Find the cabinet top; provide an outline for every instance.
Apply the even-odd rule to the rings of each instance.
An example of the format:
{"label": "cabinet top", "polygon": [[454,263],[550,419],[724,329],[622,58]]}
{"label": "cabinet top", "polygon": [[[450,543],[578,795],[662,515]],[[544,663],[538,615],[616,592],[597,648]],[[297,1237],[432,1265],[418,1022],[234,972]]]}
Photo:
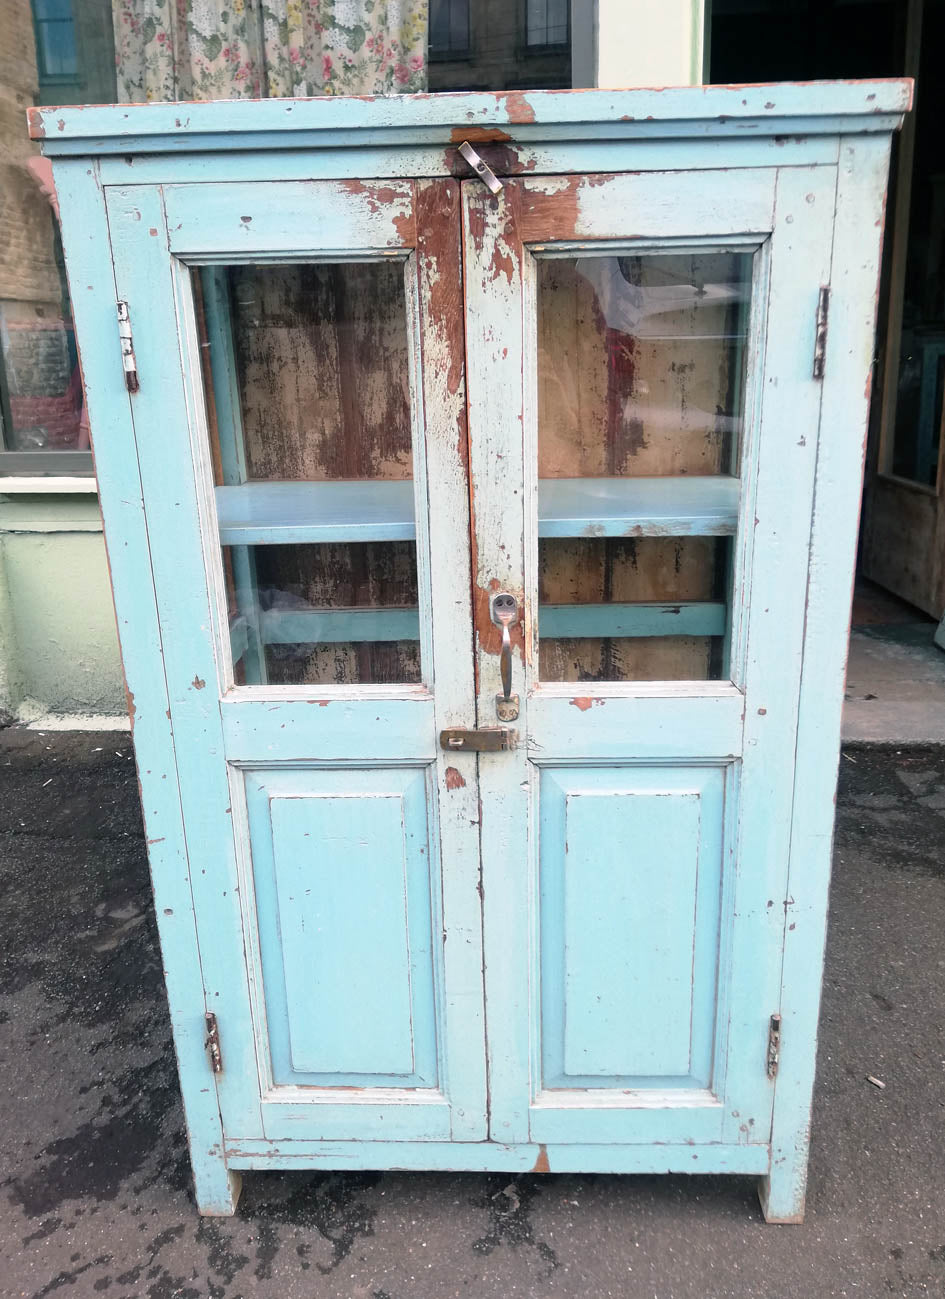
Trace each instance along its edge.
{"label": "cabinet top", "polygon": [[38,107],[28,110],[30,133],[48,155],[96,155],[290,148],[388,147],[510,140],[527,145],[542,141],[593,139],[638,140],[829,135],[893,131],[912,104],[912,80],[882,80],[699,86],[658,89],[477,92],[365,97],[334,97],[66,107]]}

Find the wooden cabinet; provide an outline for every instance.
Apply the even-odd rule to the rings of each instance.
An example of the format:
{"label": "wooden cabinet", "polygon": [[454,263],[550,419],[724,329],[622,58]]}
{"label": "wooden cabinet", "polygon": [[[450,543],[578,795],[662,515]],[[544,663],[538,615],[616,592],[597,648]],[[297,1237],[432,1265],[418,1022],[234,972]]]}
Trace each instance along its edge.
{"label": "wooden cabinet", "polygon": [[[888,152],[911,87],[889,83],[45,109],[31,119],[54,162],[124,656],[164,960],[200,1211],[233,1212],[241,1169],[315,1167],[757,1174],[769,1219],[799,1220],[803,1201],[843,678]],[[467,138],[499,179],[493,194],[456,149]]]}

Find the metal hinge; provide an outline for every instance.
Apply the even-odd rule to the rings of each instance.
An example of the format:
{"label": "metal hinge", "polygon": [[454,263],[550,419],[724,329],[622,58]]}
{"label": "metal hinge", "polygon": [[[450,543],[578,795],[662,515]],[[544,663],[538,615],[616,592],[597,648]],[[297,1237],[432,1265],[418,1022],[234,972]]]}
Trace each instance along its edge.
{"label": "metal hinge", "polygon": [[781,1016],[778,1012],[770,1015],[766,1060],[766,1068],[767,1076],[772,1079],[776,1077],[779,1064],[781,1040]]}
{"label": "metal hinge", "polygon": [[121,300],[116,303],[121,354],[126,386],[129,392],[136,393],[139,389],[137,366],[133,345],[131,325],[127,302]]}
{"label": "metal hinge", "polygon": [[205,1016],[205,1021],[207,1034],[205,1042],[205,1048],[208,1054],[211,1068],[214,1074],[221,1074],[223,1070],[223,1060],[217,1019],[214,1013],[208,1011]]}
{"label": "metal hinge", "polygon": [[815,344],[812,373],[815,379],[821,379],[824,374],[826,345],[827,341],[830,292],[829,286],[822,286],[819,292],[816,322]]}

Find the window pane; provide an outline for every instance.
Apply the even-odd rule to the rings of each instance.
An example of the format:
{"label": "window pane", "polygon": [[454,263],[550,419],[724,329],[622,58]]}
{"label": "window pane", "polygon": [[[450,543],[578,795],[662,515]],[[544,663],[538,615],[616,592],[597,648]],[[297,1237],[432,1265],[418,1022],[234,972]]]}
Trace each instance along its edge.
{"label": "window pane", "polygon": [[420,681],[418,594],[412,479],[410,369],[403,262],[387,261],[205,268],[195,276],[198,319],[209,359],[205,383],[236,683],[342,684]]}
{"label": "window pane", "polygon": [[539,46],[566,44],[569,37],[569,24],[568,20],[569,0],[527,0],[527,44]]}
{"label": "window pane", "polygon": [[752,257],[748,253],[704,252],[538,259],[539,623],[541,676],[548,680],[715,679],[727,673],[725,650],[730,619],[730,538],[736,528]]}
{"label": "window pane", "polygon": [[72,323],[61,318],[59,303],[46,306],[8,301],[0,304],[0,344],[9,405],[10,427],[4,429],[3,447],[8,451],[69,451],[89,449],[88,427],[84,417],[82,388]]}
{"label": "window pane", "polygon": [[49,77],[74,75],[77,71],[77,57],[73,22],[69,20],[44,22],[38,24],[39,61],[41,74]]}
{"label": "window pane", "polygon": [[469,45],[469,0],[430,0],[429,17],[429,49],[432,54],[465,54]]}
{"label": "window pane", "polygon": [[34,13],[37,21],[52,20],[72,20],[73,16],[71,0],[33,0]]}

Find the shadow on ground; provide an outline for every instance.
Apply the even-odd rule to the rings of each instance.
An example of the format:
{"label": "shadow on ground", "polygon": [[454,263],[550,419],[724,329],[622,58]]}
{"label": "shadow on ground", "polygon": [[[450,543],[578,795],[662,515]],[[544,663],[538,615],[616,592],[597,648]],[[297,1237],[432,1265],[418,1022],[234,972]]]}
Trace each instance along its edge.
{"label": "shadow on ground", "polygon": [[237,1218],[200,1221],[194,1208],[154,926],[129,739],[115,733],[44,736],[11,729],[0,736],[0,873],[3,901],[0,955],[0,1136],[4,1153],[0,1215],[0,1296],[174,1299],[446,1299],[450,1296],[561,1296],[682,1299],[945,1295],[945,749],[849,748],[844,752],[807,1220],[803,1227],[767,1227],[761,1222],[752,1182],[734,1178],[321,1173],[247,1174]]}

